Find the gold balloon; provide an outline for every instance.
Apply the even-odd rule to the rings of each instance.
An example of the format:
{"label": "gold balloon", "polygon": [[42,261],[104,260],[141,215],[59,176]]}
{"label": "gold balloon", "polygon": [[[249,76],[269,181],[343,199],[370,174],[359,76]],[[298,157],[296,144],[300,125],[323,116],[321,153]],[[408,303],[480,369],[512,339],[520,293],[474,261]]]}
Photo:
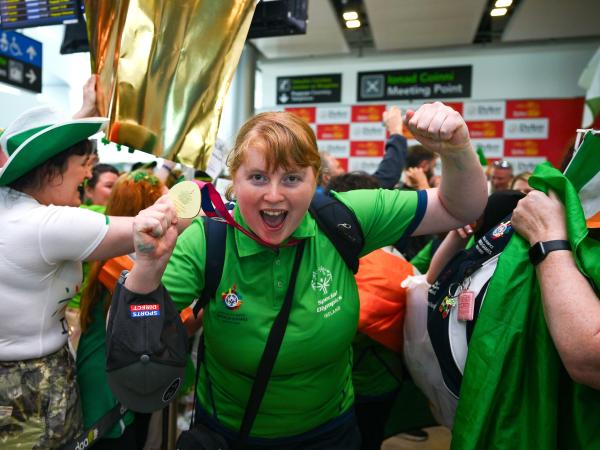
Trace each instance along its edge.
{"label": "gold balloon", "polygon": [[111,98],[113,93],[121,43],[121,37],[130,0],[85,0],[85,8],[88,27],[92,73],[96,73],[99,77],[96,84],[97,104],[100,115],[104,117],[108,116]]}
{"label": "gold balloon", "polygon": [[[220,117],[226,95],[241,54],[257,0],[165,0],[95,1],[88,0],[86,6],[91,5],[88,17],[90,44],[95,47],[94,60],[100,76],[100,90],[111,94],[108,136],[113,141],[200,169],[205,169],[216,139]],[[118,53],[118,62],[115,75],[114,55]],[[121,28],[125,8],[126,18]],[[120,50],[115,44],[120,39]]]}

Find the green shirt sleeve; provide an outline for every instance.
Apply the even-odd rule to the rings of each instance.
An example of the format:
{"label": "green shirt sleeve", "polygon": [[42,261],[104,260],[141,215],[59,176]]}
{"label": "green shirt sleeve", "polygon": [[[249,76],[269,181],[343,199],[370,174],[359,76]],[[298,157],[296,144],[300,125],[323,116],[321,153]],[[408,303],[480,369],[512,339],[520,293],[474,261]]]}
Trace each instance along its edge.
{"label": "green shirt sleeve", "polygon": [[203,226],[202,219],[198,218],[191,223],[188,227],[178,238],[175,248],[162,278],[162,282],[179,310],[183,309],[193,302],[194,299],[198,298],[204,287],[204,269],[206,260],[204,227]]}
{"label": "green shirt sleeve", "polygon": [[361,256],[369,253],[374,250],[394,243],[406,234],[410,234],[418,226],[426,208],[426,191],[413,191],[374,189],[368,190],[357,190],[333,194],[354,212],[360,224],[365,240],[365,244]]}

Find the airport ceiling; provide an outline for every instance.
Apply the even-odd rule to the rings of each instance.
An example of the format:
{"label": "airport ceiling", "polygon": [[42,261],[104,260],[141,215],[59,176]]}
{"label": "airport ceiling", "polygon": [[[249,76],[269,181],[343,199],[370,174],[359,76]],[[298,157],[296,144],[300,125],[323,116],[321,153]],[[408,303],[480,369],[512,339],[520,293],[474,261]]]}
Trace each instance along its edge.
{"label": "airport ceiling", "polygon": [[[600,37],[600,0],[514,0],[505,17],[490,18],[489,13],[494,6],[494,0],[308,0],[308,21],[306,34],[255,39],[251,40],[263,57],[269,60],[331,55],[370,54],[392,51],[399,52],[419,49],[479,45],[483,43],[508,43],[579,39]],[[341,9],[357,2],[364,27],[348,31],[339,17]]]}

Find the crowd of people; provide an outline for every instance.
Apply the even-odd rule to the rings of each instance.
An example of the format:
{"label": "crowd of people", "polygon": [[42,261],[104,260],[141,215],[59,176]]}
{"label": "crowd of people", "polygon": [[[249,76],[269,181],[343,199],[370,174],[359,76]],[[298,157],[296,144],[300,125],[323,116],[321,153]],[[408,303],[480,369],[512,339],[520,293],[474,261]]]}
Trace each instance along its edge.
{"label": "crowd of people", "polygon": [[[245,447],[249,449],[380,449],[394,400],[408,372],[427,394],[429,382],[447,386],[454,399],[437,419],[452,428],[469,344],[477,321],[486,313],[482,307],[495,265],[514,233],[530,245],[548,330],[566,369],[575,382],[600,390],[600,304],[597,293],[598,279],[583,274],[572,248],[564,209],[558,196],[531,188],[530,173],[515,174],[509,161],[494,161],[486,172],[472,147],[466,123],[458,112],[438,101],[404,113],[393,106],[383,117],[389,136],[384,157],[374,174],[346,173],[332,155],[319,151],[313,130],[300,118],[288,112],[267,112],[252,117],[241,127],[229,156],[231,215],[239,228],[227,227],[222,275],[215,293],[203,307],[203,356],[196,385],[196,423],[220,435],[231,449],[235,446],[265,345],[287,297],[291,298],[287,327]],[[28,110],[7,127],[1,136],[0,207],[0,310],[4,319],[0,331],[0,442],[2,448],[61,448],[110,412],[119,403],[108,384],[105,371],[106,315],[111,302],[123,301],[123,296],[174,303],[181,311],[202,296],[207,265],[205,216],[190,221],[179,219],[165,183],[174,166],[168,162],[164,168],[143,167],[125,174],[97,159],[90,137],[103,129],[108,119],[95,117],[96,110],[88,104],[71,119],[46,106]],[[419,364],[441,375],[424,381],[404,358],[403,328],[410,289],[400,285],[404,278],[422,275],[430,287],[421,303],[429,318],[423,327],[430,337]],[[356,274],[310,209],[315,192],[333,199],[354,215],[361,236],[360,265]],[[127,410],[93,446],[97,448],[144,448],[150,415]],[[448,323],[452,320],[464,331],[464,347],[460,356],[448,341]],[[113,267],[129,269],[117,290]],[[405,129],[419,142],[408,148]],[[442,173],[434,173],[439,158]]]}

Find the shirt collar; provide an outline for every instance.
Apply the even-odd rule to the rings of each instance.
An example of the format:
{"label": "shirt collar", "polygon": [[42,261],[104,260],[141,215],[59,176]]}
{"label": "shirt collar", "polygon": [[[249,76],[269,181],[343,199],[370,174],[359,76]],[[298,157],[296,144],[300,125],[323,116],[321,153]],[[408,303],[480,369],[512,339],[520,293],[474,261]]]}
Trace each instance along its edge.
{"label": "shirt collar", "polygon": [[[264,246],[247,236],[237,229],[234,229],[234,233],[236,245],[238,252],[241,257],[249,256],[264,252],[272,251],[272,249]],[[308,212],[306,212],[300,224],[292,234],[291,238],[301,239],[313,237],[315,234],[316,226],[316,222]],[[239,211],[237,205],[234,210],[234,218],[237,223],[245,229],[250,230],[248,226]]]}

